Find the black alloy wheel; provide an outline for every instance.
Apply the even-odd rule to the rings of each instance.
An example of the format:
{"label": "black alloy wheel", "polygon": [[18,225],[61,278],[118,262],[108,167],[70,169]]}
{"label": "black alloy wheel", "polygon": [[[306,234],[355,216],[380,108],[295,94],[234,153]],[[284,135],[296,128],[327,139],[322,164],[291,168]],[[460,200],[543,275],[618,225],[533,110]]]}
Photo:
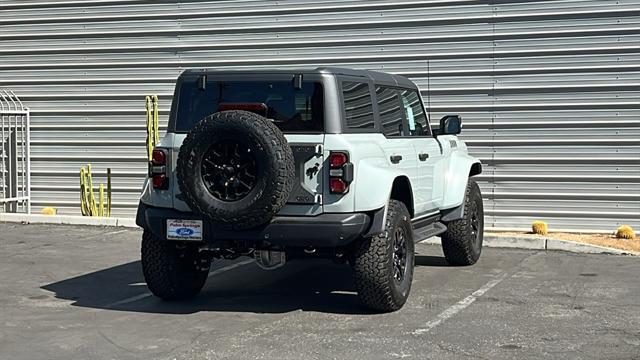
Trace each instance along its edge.
{"label": "black alloy wheel", "polygon": [[202,179],[208,191],[216,198],[227,202],[240,200],[250,193],[255,186],[258,178],[257,173],[256,159],[250,148],[240,142],[232,141],[222,141],[212,145],[204,155],[201,167],[201,173]]}
{"label": "black alloy wheel", "polygon": [[481,223],[482,219],[479,219],[478,208],[477,204],[473,202],[470,215],[471,235],[473,239],[473,246],[475,251],[480,251],[479,247],[481,246],[481,238],[480,233]]}
{"label": "black alloy wheel", "polygon": [[405,233],[405,229],[402,227],[397,227],[394,235],[393,252],[394,274],[394,280],[399,284],[401,284],[405,276],[407,268],[407,242]]}

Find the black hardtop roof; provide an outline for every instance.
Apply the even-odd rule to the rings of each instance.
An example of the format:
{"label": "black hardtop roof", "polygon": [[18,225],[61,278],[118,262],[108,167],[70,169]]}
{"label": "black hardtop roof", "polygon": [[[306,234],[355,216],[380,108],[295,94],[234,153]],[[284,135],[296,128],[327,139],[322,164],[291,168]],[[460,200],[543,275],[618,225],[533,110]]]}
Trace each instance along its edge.
{"label": "black hardtop roof", "polygon": [[188,74],[235,75],[243,76],[255,74],[320,74],[339,75],[368,78],[374,83],[418,89],[416,85],[406,77],[377,71],[354,69],[338,67],[318,67],[314,69],[310,68],[296,69],[263,69],[241,70],[227,70],[209,69],[205,68],[201,69],[188,69],[183,72],[181,76]]}

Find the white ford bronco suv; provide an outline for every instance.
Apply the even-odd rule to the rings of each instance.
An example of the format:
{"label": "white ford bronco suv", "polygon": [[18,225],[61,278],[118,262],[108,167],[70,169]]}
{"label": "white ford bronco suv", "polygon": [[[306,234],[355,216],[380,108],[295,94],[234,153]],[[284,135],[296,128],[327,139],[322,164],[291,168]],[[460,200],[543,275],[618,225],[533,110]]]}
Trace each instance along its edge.
{"label": "white ford bronco suv", "polygon": [[432,130],[417,86],[406,78],[379,72],[323,67],[312,70],[271,70],[237,71],[189,70],[182,73],[177,82],[166,135],[154,149],[135,221],[144,229],[141,253],[144,276],[151,292],[163,299],[176,300],[195,296],[204,285],[213,258],[233,259],[242,256],[254,257],[259,266],[266,269],[278,268],[291,259],[328,258],[352,265],[358,296],[365,305],[376,311],[393,311],[402,307],[410,292],[414,266],[414,242],[440,235],[446,260],[453,265],[473,265],[480,257],[483,235],[483,205],[479,187],[471,177],[482,172],[481,163],[467,153],[466,145],[455,136],[461,131],[461,118],[454,114],[440,119],[439,128]]}

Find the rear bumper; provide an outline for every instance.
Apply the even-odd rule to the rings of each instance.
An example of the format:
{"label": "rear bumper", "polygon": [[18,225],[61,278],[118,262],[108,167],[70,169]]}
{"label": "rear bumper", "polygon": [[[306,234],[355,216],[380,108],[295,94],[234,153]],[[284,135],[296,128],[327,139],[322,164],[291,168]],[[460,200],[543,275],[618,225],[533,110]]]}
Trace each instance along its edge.
{"label": "rear bumper", "polygon": [[150,207],[140,202],[136,219],[137,224],[162,239],[166,239],[166,219],[176,219],[203,220],[203,239],[208,242],[239,240],[261,242],[279,246],[296,246],[333,247],[346,245],[368,232],[371,225],[371,215],[364,213],[328,213],[315,216],[275,216],[269,223],[250,230],[232,231],[217,229],[213,223],[193,213],[177,211],[173,209]]}

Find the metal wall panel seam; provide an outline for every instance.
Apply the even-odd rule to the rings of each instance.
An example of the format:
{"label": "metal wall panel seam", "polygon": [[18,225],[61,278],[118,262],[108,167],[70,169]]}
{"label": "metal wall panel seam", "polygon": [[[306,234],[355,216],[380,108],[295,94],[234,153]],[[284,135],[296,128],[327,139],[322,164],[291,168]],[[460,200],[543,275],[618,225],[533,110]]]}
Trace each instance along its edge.
{"label": "metal wall panel seam", "polygon": [[288,64],[300,64],[345,63],[376,60],[380,61],[423,60],[427,58],[432,59],[474,59],[502,57],[514,57],[533,56],[537,57],[557,55],[582,55],[605,54],[623,54],[640,52],[640,45],[618,45],[614,47],[608,46],[548,48],[544,49],[504,50],[492,52],[482,51],[460,51],[429,53],[385,54],[367,55],[363,54],[351,55],[287,57],[246,58],[242,57],[216,60],[187,60],[175,59],[171,61],[117,61],[54,63],[49,62],[37,63],[10,63],[0,64],[0,70],[21,70],[30,69],[34,70],[53,69],[75,69],[107,68],[136,67],[143,68],[172,66],[191,67],[207,67],[225,65],[258,65],[269,64],[273,65]]}
{"label": "metal wall panel seam", "polygon": [[[310,3],[311,5],[294,6],[280,5],[268,8],[262,7],[254,7],[236,10],[211,10],[207,11],[182,9],[177,8],[170,12],[164,13],[142,12],[137,14],[99,15],[91,15],[60,17],[47,17],[17,18],[0,20],[0,25],[41,23],[57,23],[90,22],[146,20],[177,20],[197,18],[225,17],[234,16],[245,16],[249,14],[253,16],[278,15],[287,15],[313,12],[326,13],[352,11],[361,11],[420,8],[440,6],[444,3],[477,4],[476,0],[459,0],[455,1],[447,0],[425,2],[426,1],[392,1],[380,2],[368,1],[363,3],[345,4],[336,3],[329,6],[320,6]],[[83,6],[87,4],[79,4]]]}
{"label": "metal wall panel seam", "polygon": [[102,46],[61,46],[46,48],[29,48],[21,47],[0,49],[0,54],[13,55],[23,54],[28,55],[42,54],[103,53],[178,51],[192,51],[215,50],[242,49],[298,48],[324,46],[343,46],[351,44],[364,45],[405,44],[428,43],[459,41],[487,41],[495,39],[507,40],[513,39],[551,38],[590,36],[619,35],[634,35],[640,33],[640,28],[636,26],[625,26],[615,27],[610,26],[602,29],[556,30],[540,31],[505,31],[494,34],[490,32],[483,33],[411,36],[393,35],[379,36],[375,38],[348,39],[316,39],[312,42],[304,40],[253,41],[249,42],[198,44],[143,45],[115,46],[106,44]]}
{"label": "metal wall panel seam", "polygon": [[221,34],[241,32],[249,32],[305,31],[311,28],[316,30],[347,29],[371,26],[376,28],[445,25],[460,23],[464,24],[493,22],[508,22],[534,20],[538,21],[573,18],[602,17],[617,17],[636,16],[640,11],[640,7],[634,8],[577,11],[566,12],[550,11],[541,11],[524,14],[488,16],[470,16],[464,17],[454,16],[426,19],[378,19],[374,21],[331,21],[297,24],[270,25],[266,24],[256,25],[246,25],[221,28],[217,27],[186,29],[177,28],[152,30],[147,28],[135,30],[76,31],[32,33],[22,31],[14,34],[8,33],[2,36],[6,40],[45,39],[75,37],[115,37],[149,35],[157,35]]}

